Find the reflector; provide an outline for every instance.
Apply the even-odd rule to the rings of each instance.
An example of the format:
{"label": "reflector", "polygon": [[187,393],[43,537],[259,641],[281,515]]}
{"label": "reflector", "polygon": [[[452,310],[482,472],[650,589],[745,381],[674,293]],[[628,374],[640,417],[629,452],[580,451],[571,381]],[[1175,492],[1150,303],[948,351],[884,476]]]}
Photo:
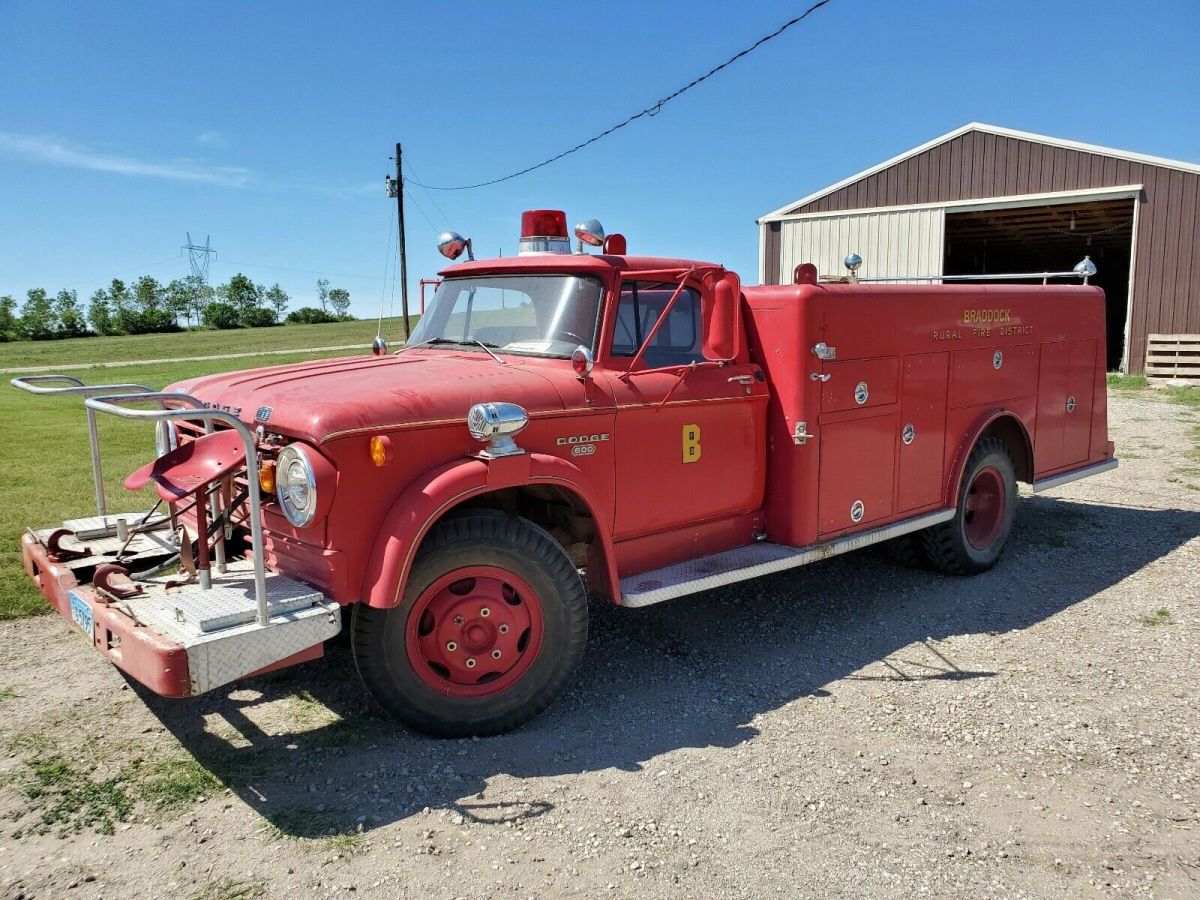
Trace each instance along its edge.
{"label": "reflector", "polygon": [[369,453],[374,466],[381,467],[391,461],[393,454],[392,447],[392,443],[389,437],[380,435],[375,435],[370,439],[369,446]]}

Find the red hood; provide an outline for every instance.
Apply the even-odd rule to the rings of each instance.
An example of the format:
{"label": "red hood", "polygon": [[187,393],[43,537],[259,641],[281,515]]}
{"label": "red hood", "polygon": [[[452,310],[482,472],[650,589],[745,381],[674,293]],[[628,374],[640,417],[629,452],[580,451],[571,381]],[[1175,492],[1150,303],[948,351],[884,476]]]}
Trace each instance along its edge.
{"label": "red hood", "polygon": [[516,402],[531,412],[563,409],[562,399],[549,378],[537,372],[535,366],[561,362],[507,357],[503,366],[483,354],[417,351],[396,356],[339,358],[214,375],[181,382],[166,389],[193,395],[208,404],[240,408],[239,417],[253,426],[260,410],[270,408],[267,429],[320,442],[346,430],[409,423],[464,419],[472,404],[489,401]]}

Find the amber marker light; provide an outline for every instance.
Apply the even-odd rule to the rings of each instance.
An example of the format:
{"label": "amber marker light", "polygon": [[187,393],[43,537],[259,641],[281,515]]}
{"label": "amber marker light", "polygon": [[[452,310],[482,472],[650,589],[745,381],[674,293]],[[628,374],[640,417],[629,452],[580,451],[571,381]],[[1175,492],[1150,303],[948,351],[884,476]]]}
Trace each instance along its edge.
{"label": "amber marker light", "polygon": [[275,492],[276,484],[276,462],[272,460],[268,460],[263,462],[260,466],[258,476],[260,489],[263,493],[272,494]]}
{"label": "amber marker light", "polygon": [[393,458],[393,452],[392,443],[389,437],[381,435],[375,435],[370,439],[369,448],[370,457],[376,467],[382,467],[388,464]]}

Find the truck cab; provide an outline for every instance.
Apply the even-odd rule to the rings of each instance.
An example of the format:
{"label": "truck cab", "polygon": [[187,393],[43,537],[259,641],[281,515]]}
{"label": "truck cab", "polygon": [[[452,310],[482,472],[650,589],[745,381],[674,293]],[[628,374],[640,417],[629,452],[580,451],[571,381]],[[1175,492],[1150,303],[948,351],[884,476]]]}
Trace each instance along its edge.
{"label": "truck cab", "polygon": [[[625,240],[590,221],[576,225],[574,253],[561,211],[537,210],[524,214],[519,256],[475,261],[468,239],[447,232],[438,243],[451,261],[426,313],[402,349],[376,354],[204,377],[154,392],[135,386],[62,386],[65,376],[17,380],[27,390],[88,394],[87,411],[155,420],[160,452],[129,484],[153,484],[166,508],[124,521],[99,509],[91,548],[70,523],[25,537],[25,565],[50,600],[119,666],[167,696],[191,696],[263,669],[311,659],[334,632],[348,627],[359,674],[379,704],[415,728],[443,736],[494,733],[518,726],[550,703],[570,677],[586,643],[589,596],[629,608],[665,601],[882,542],[947,573],[970,575],[996,565],[1016,516],[1018,480],[1039,489],[1115,466],[1105,422],[1103,295],[1089,285],[869,284],[850,276],[825,281],[802,265],[791,285],[743,288],[736,274],[713,262],[630,255]],[[184,579],[162,574],[183,565]]]}

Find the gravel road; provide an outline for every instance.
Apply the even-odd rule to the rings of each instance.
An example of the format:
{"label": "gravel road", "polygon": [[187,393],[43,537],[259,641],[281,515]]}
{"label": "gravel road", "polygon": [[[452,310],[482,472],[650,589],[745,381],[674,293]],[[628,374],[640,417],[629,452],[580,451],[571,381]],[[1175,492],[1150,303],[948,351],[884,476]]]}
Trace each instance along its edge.
{"label": "gravel road", "polygon": [[864,551],[782,575],[643,610],[597,610],[585,660],[568,693],[548,713],[515,734],[484,740],[440,742],[413,735],[379,717],[361,694],[346,646],[336,645],[323,660],[188,702],[158,700],[131,686],[54,616],[0,626],[0,888],[5,897],[497,897],[766,897],[1200,895],[1200,586],[1200,465],[1193,450],[1200,414],[1146,392],[1111,396],[1111,431],[1124,462],[1118,471],[1021,501],[1015,533],[997,569],[965,580],[898,568],[882,552]]}

